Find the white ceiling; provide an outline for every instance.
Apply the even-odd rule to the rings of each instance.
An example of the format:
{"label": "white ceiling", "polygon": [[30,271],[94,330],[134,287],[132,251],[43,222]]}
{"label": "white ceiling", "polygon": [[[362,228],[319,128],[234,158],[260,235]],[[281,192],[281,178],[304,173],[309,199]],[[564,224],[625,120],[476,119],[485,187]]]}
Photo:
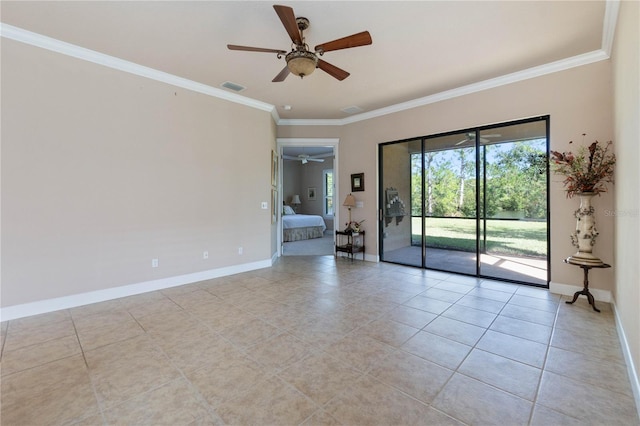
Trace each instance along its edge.
{"label": "white ceiling", "polygon": [[[240,95],[275,106],[280,119],[343,119],[350,116],[342,108],[358,106],[366,113],[429,96],[604,49],[616,21],[606,17],[607,2],[599,1],[286,1],[275,3],[293,7],[297,16],[307,17],[312,24],[305,34],[308,45],[312,46],[366,30],[371,33],[373,45],[325,53],[322,59],[351,73],[342,83],[320,70],[303,79],[291,75],[282,83],[270,82],[286,64],[274,54],[227,50],[226,45],[233,44],[288,50],[292,44],[270,1],[170,1],[150,2],[128,1],[44,1],[1,1],[1,16],[3,23],[109,55],[216,88],[227,80],[247,87]],[[292,110],[284,110],[283,105],[291,105]]]}

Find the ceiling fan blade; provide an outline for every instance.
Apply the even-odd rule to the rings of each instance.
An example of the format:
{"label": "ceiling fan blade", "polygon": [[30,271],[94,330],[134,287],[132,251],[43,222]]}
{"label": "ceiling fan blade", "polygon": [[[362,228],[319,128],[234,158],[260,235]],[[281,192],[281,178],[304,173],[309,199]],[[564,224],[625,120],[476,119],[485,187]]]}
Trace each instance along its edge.
{"label": "ceiling fan blade", "polygon": [[246,46],[234,45],[228,44],[227,46],[229,50],[248,51],[256,52],[275,53],[283,54],[287,53],[286,51],[275,49],[262,48]]}
{"label": "ceiling fan blade", "polygon": [[348,77],[351,74],[321,59],[318,59],[317,67],[328,73],[328,74],[341,81]]}
{"label": "ceiling fan blade", "polygon": [[465,138],[465,139],[458,142],[453,146],[458,146],[465,143],[470,142],[473,140],[469,138]]}
{"label": "ceiling fan blade", "polygon": [[356,34],[325,43],[315,46],[315,51],[325,52],[361,46],[373,44],[369,31],[365,31]]}
{"label": "ceiling fan blade", "polygon": [[297,157],[295,157],[287,155],[283,155],[283,159],[290,160],[301,160]]}
{"label": "ceiling fan blade", "polygon": [[300,32],[297,24],[295,15],[293,10],[291,7],[279,5],[274,5],[273,7],[278,15],[291,39],[296,45],[302,44]]}
{"label": "ceiling fan blade", "polygon": [[324,159],[316,158],[308,158],[305,160],[315,162],[322,162],[326,161]]}
{"label": "ceiling fan blade", "polygon": [[285,80],[286,78],[290,73],[288,66],[285,66],[276,76],[272,81],[273,82],[281,82]]}

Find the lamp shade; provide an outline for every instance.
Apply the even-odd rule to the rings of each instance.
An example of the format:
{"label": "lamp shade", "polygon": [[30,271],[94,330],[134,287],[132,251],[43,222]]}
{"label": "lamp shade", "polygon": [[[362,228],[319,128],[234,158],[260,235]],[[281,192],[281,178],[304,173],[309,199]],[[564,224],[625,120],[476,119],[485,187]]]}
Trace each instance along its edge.
{"label": "lamp shade", "polygon": [[311,74],[317,66],[318,58],[311,52],[304,50],[296,50],[287,54],[286,57],[287,65],[291,73],[297,76],[303,77]]}
{"label": "lamp shade", "polygon": [[300,198],[298,194],[297,194],[292,197],[292,199],[291,204],[296,205],[300,205],[301,203],[301,202]]}
{"label": "lamp shade", "polygon": [[349,208],[357,206],[356,205],[356,201],[355,197],[351,194],[350,194],[348,195],[347,195],[344,201],[343,206],[349,207]]}

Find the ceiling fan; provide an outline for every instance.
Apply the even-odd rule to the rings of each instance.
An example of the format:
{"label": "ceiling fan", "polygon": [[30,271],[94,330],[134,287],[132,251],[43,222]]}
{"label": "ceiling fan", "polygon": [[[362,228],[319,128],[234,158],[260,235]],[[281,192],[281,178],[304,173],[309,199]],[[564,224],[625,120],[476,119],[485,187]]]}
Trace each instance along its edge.
{"label": "ceiling fan", "polygon": [[[456,143],[455,146],[462,145],[462,144],[475,141],[475,132],[469,132],[468,134],[467,132],[465,139],[462,140]],[[491,141],[488,138],[497,138],[503,136],[500,134],[483,134],[480,138],[480,142],[483,143],[487,143]]]}
{"label": "ceiling fan", "polygon": [[293,9],[287,6],[273,5],[275,10],[292,41],[292,47],[290,52],[282,50],[227,44],[228,49],[233,50],[272,53],[276,53],[279,60],[285,54],[286,65],[283,69],[272,81],[281,83],[291,73],[302,78],[311,74],[318,67],[340,81],[348,77],[349,73],[319,58],[326,52],[373,44],[369,32],[365,31],[315,46],[314,51],[310,51],[302,32],[309,27],[309,19],[302,17],[296,18]]}
{"label": "ceiling fan", "polygon": [[312,162],[322,162],[326,161],[322,158],[317,158],[317,157],[304,154],[300,154],[300,155],[294,157],[294,156],[283,155],[284,160],[285,159],[292,160],[297,160],[301,161],[302,164],[306,164],[311,161]]}

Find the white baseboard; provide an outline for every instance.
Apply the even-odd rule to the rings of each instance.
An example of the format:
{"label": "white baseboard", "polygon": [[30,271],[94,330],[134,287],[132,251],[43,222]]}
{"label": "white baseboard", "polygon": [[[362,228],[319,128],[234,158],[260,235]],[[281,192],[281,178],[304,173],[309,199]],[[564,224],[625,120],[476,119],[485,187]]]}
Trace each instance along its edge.
{"label": "white baseboard", "polygon": [[627,368],[628,375],[632,389],[638,415],[640,418],[640,379],[637,371],[634,365],[627,339],[619,317],[616,305],[613,299],[611,302],[615,319],[616,327],[622,350]]}
{"label": "white baseboard", "polygon": [[0,308],[0,320],[5,321],[35,315],[46,313],[119,298],[164,289],[211,279],[269,267],[273,264],[273,260],[265,260],[237,265],[182,275],[100,290],[34,302]]}
{"label": "white baseboard", "polygon": [[[583,290],[582,286],[571,285],[562,283],[550,282],[549,287],[550,292],[563,295],[572,296],[577,292]],[[595,300],[610,303],[612,302],[612,295],[611,291],[607,290],[603,290],[595,288],[589,288],[589,291],[594,295]]]}

